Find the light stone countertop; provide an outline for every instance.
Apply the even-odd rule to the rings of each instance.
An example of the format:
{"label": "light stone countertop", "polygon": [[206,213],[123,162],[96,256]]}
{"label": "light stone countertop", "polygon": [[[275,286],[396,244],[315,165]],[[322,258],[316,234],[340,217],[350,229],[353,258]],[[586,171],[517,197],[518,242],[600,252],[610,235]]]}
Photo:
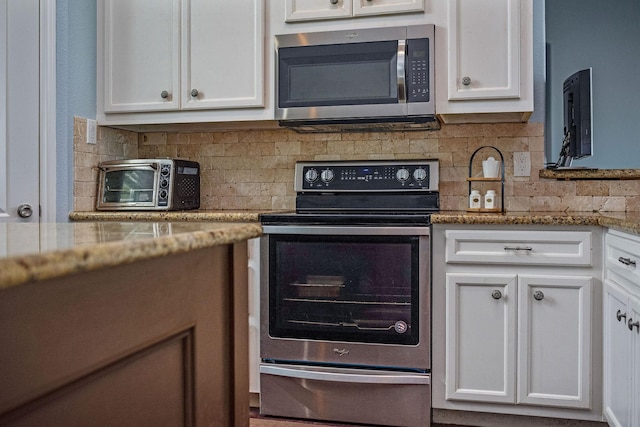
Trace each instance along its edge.
{"label": "light stone countertop", "polygon": [[69,214],[69,219],[73,221],[196,221],[251,222],[258,222],[260,213],[268,213],[272,211],[250,211],[200,210],[187,210],[185,211],[74,211]]}
{"label": "light stone countertop", "polygon": [[262,235],[262,228],[258,222],[222,222],[218,221],[200,222],[103,221],[88,221],[65,223],[0,223],[0,291],[15,286],[92,270],[225,244],[235,243]]}
{"label": "light stone countertop", "polygon": [[431,216],[432,224],[478,224],[491,225],[495,224],[510,225],[571,225],[600,226],[633,233],[640,234],[640,212],[604,212],[600,213],[582,212],[508,212],[504,214],[496,213],[470,213],[463,211],[442,211]]}

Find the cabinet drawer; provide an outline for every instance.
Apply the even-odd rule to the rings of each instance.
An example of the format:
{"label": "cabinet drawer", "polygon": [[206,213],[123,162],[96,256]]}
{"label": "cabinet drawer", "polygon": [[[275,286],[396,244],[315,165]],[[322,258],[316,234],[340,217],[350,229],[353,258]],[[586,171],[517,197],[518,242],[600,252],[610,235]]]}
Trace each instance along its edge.
{"label": "cabinet drawer", "polygon": [[612,274],[617,274],[632,282],[636,286],[640,287],[640,251],[640,238],[630,235],[609,230],[606,236],[606,245],[605,258],[607,270],[607,276],[611,278]]}
{"label": "cabinet drawer", "polygon": [[479,263],[502,264],[553,265],[568,266],[590,266],[592,262],[592,239],[591,232],[585,231],[549,231],[497,230],[447,230],[446,235],[445,255],[447,263]]}

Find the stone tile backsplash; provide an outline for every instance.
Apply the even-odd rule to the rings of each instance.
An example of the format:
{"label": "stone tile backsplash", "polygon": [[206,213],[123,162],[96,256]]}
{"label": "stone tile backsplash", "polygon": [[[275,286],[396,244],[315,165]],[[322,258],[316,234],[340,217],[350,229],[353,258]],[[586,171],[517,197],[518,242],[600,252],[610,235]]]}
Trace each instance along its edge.
{"label": "stone tile backsplash", "polygon": [[[471,154],[481,146],[494,146],[504,155],[505,172],[505,204],[507,211],[541,212],[548,211],[640,211],[640,181],[609,180],[563,181],[540,179],[537,172],[544,167],[544,125],[540,123],[519,123],[444,125],[437,131],[301,134],[289,130],[204,132],[170,132],[142,133],[99,127],[98,144],[92,145],[85,144],[86,120],[76,117],[74,136],[75,170],[74,211],[95,210],[97,186],[97,164],[102,160],[124,158],[178,157],[198,161],[201,166],[201,208],[216,210],[294,210],[293,173],[295,162],[302,160],[411,159],[440,159],[440,193],[442,210],[463,210],[467,208],[469,165]],[[531,159],[531,177],[513,177],[513,156],[514,152],[529,152]],[[483,148],[475,158],[472,175],[481,174],[481,161],[490,155],[498,158],[497,152]],[[499,183],[472,184],[483,192]]]}

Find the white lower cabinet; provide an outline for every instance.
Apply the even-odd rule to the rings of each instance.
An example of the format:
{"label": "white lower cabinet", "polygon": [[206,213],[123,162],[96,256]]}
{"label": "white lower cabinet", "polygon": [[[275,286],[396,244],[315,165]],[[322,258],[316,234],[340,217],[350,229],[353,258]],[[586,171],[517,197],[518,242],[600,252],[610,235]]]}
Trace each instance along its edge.
{"label": "white lower cabinet", "polygon": [[638,277],[637,263],[640,262],[640,238],[623,233],[608,231],[606,238],[606,261],[604,315],[604,413],[609,425],[617,427],[640,427],[640,281]]}
{"label": "white lower cabinet", "polygon": [[[595,227],[582,227],[574,231],[567,227],[556,230],[552,227],[480,226],[436,225],[433,234],[433,408],[441,409],[586,420],[602,420],[601,379],[602,354],[601,347],[601,231]],[[558,253],[565,257],[566,263],[557,263]]]}
{"label": "white lower cabinet", "polygon": [[591,276],[556,276],[501,274],[471,274],[449,273],[446,277],[447,364],[445,381],[448,399],[454,399],[487,402],[518,403],[584,408],[590,405]]}

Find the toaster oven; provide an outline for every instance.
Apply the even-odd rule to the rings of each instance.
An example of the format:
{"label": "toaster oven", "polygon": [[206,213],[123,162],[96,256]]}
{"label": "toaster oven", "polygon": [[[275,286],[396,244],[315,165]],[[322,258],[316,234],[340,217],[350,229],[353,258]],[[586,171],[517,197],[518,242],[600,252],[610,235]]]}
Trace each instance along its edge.
{"label": "toaster oven", "polygon": [[105,161],[99,164],[99,185],[96,210],[179,210],[196,209],[200,207],[200,167],[198,162],[178,159],[128,159],[124,160]]}

